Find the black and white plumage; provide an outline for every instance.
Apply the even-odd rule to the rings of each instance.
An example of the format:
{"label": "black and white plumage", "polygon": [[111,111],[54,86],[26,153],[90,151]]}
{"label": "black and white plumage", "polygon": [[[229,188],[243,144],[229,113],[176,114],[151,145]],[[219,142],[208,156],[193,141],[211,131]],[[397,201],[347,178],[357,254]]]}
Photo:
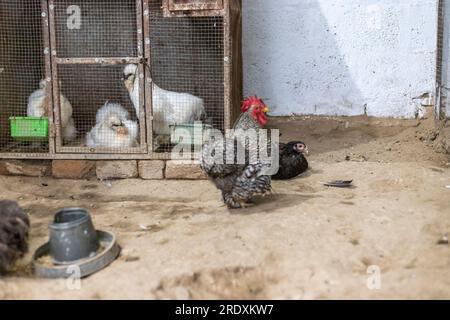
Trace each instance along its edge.
{"label": "black and white plumage", "polygon": [[96,125],[86,134],[86,145],[90,148],[120,148],[135,147],[137,144],[137,138],[139,130],[138,123],[129,119],[129,114],[127,110],[123,108],[120,104],[107,102],[103,107],[98,110],[96,117]]}
{"label": "black and white plumage", "polygon": [[[242,113],[234,125],[234,138],[231,137],[208,141],[203,145],[200,159],[201,167],[208,177],[222,193],[223,200],[230,209],[246,208],[254,195],[265,195],[272,191],[271,184],[271,170],[273,169],[274,161],[273,154],[278,155],[278,151],[272,152],[270,158],[262,158],[261,155],[268,155],[267,149],[275,150],[274,145],[270,144],[261,145],[257,142],[262,133],[261,130],[267,122],[267,116],[268,108],[262,100],[255,96],[245,100],[242,105]],[[221,159],[229,159],[224,163],[220,162]],[[238,150],[244,150],[244,154],[239,154]],[[216,155],[221,155],[217,161]],[[247,135],[250,140],[245,139]],[[251,139],[252,135],[254,140]]]}
{"label": "black and white plumage", "polygon": [[29,220],[27,215],[19,206],[15,201],[2,200],[0,203],[0,273],[4,273],[10,269],[18,259],[22,257],[28,251],[28,244]]}
{"label": "black and white plumage", "polygon": [[279,148],[279,168],[278,172],[271,177],[275,180],[288,180],[294,178],[303,173],[307,171],[309,166],[308,162],[305,156],[308,154],[308,147],[304,142],[300,141],[293,141],[286,144],[280,143]]}
{"label": "black and white plumage", "polygon": [[[239,140],[235,142],[233,139],[220,139],[216,141],[211,141],[203,146],[201,156],[201,169],[207,174],[209,178],[222,193],[223,202],[231,209],[245,208],[249,205],[249,201],[256,195],[265,195],[271,192],[271,177],[263,173],[268,165],[260,161],[250,162],[247,156],[245,163],[239,163],[237,155],[237,151],[241,147]],[[215,162],[215,154],[223,151],[223,164],[220,160]],[[235,155],[227,163],[226,159],[230,157],[230,153]]]}

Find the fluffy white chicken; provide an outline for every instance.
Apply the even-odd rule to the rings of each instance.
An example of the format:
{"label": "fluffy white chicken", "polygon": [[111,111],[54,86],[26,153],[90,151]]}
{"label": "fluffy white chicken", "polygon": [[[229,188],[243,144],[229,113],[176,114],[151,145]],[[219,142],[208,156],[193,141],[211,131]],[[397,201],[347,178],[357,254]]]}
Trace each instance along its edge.
{"label": "fluffy white chicken", "polygon": [[[28,99],[27,116],[32,117],[43,117],[48,116],[48,108],[50,108],[49,100],[47,102],[46,91],[47,80],[41,80],[39,89],[35,91],[30,95]],[[62,135],[65,140],[72,140],[76,138],[77,132],[72,114],[73,114],[73,109],[71,104],[67,98],[62,94],[60,96],[61,111],[60,118],[61,123]]]}
{"label": "fluffy white chicken", "polygon": [[[153,130],[158,138],[167,139],[171,133],[170,126],[173,125],[191,123],[202,120],[205,114],[204,100],[191,94],[174,92],[162,89],[153,82],[152,90],[153,124]],[[130,98],[135,108],[138,119],[140,114],[139,93],[139,83],[137,65],[133,64],[128,64],[124,70],[124,83],[130,95]]]}
{"label": "fluffy white chicken", "polygon": [[96,124],[86,136],[86,145],[90,148],[118,148],[135,147],[137,144],[138,128],[138,124],[134,121],[129,120],[129,113],[120,104],[107,102],[104,106],[99,109],[96,116]]}

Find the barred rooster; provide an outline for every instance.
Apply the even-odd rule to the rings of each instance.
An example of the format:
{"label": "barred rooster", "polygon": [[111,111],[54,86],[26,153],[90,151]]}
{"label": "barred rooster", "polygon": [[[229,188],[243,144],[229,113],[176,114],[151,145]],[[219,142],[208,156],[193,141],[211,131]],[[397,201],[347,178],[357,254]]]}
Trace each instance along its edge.
{"label": "barred rooster", "polygon": [[242,105],[241,114],[234,125],[234,130],[241,129],[246,130],[253,129],[257,130],[264,127],[267,123],[267,114],[269,111],[269,109],[262,99],[258,98],[256,95],[245,100]]}
{"label": "barred rooster", "polygon": [[[222,193],[223,200],[230,209],[244,208],[250,205],[249,202],[255,195],[265,195],[271,192],[271,177],[265,171],[269,164],[259,159],[254,160],[246,154],[258,154],[258,145],[228,138],[213,140],[208,142],[203,146],[200,160],[202,169],[216,186]],[[259,135],[259,130],[264,127],[267,122],[267,116],[268,108],[260,98],[252,97],[243,102],[242,109],[242,113],[236,122],[233,128],[235,130],[242,130],[241,134],[245,135],[248,130],[255,130]],[[239,159],[238,150],[246,150],[245,160],[240,163]]]}
{"label": "barred rooster", "polygon": [[28,241],[29,221],[28,217],[16,202],[4,200],[0,202],[0,273],[3,273],[9,270],[17,260],[23,256],[27,251],[28,247]]}

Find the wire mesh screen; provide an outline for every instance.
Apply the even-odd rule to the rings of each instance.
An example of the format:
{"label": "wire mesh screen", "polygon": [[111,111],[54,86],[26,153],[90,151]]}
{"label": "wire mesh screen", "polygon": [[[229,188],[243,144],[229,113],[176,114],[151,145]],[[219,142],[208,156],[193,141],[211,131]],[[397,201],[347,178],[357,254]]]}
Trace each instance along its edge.
{"label": "wire mesh screen", "polygon": [[161,7],[162,0],[150,0],[150,31],[151,65],[153,84],[152,104],[153,108],[153,130],[154,152],[170,152],[174,145],[181,142],[177,136],[177,132],[188,133],[193,131],[193,126],[196,121],[201,121],[208,128],[224,129],[224,32],[223,17],[164,17]]}
{"label": "wire mesh screen", "polygon": [[41,20],[41,0],[0,0],[0,153],[7,153],[25,152],[32,153],[43,153],[48,152],[48,127],[45,119],[24,119],[27,115],[28,98],[33,94],[33,106],[30,110],[31,115],[44,116],[49,102],[44,99],[44,90],[40,88],[40,82],[45,76],[44,51]]}
{"label": "wire mesh screen", "polygon": [[[72,65],[58,65],[58,74],[60,94],[60,120],[61,134],[64,147],[72,147],[74,152],[83,152],[85,147],[97,149],[112,148],[117,152],[126,153],[128,149],[139,145],[139,126],[136,113],[123,79],[123,73],[126,65],[108,65],[86,64]],[[72,121],[68,116],[72,110]]]}
{"label": "wire mesh screen", "polygon": [[[140,61],[138,56],[142,51],[142,22],[140,1],[132,0],[81,0],[75,1],[59,0],[54,2],[54,16],[51,27],[56,54],[56,75],[53,67],[54,81],[58,84],[59,98],[59,112],[57,149],[62,152],[81,153],[91,152],[102,153],[134,153],[139,152],[141,132],[145,131],[145,121],[139,124],[137,111],[139,104],[139,79],[143,79],[143,75],[135,65],[128,65],[127,61]],[[136,79],[136,88],[127,84]],[[135,90],[138,96],[132,95]]]}
{"label": "wire mesh screen", "polygon": [[58,57],[118,57],[137,56],[138,37],[136,19],[137,19],[136,4],[136,0],[57,0],[55,3],[55,28]]}
{"label": "wire mesh screen", "polygon": [[[114,155],[124,153],[147,153],[147,138],[146,119],[152,119],[154,150],[161,153],[170,152],[176,144],[194,145],[194,140],[179,140],[176,132],[181,129],[195,135],[195,129],[224,129],[225,114],[224,53],[224,17],[197,14],[187,17],[168,17],[163,15],[162,0],[148,0],[150,12],[143,13],[144,2],[136,0],[0,0],[0,154],[24,153],[39,156],[62,154],[69,155],[99,153]],[[152,100],[153,118],[145,116],[150,111],[144,102]],[[141,59],[145,56],[150,57],[151,65],[147,66]],[[151,97],[145,94],[150,85],[153,93]],[[150,39],[144,43],[144,37],[147,33]],[[48,29],[42,25],[49,19]],[[56,127],[51,126],[53,116]],[[149,29],[143,30],[148,21]],[[145,51],[144,44],[150,47]]]}

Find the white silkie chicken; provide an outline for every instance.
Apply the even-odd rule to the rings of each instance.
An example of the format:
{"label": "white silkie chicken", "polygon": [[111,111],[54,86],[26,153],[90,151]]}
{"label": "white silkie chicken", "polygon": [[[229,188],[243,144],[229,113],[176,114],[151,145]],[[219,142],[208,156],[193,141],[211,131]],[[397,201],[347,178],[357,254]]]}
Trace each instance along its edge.
{"label": "white silkie chicken", "polygon": [[[202,120],[205,114],[204,101],[203,99],[187,93],[181,93],[164,90],[153,83],[152,89],[153,127],[153,132],[157,135],[156,144],[160,144],[163,140],[165,144],[171,133],[170,126],[191,123]],[[128,64],[124,70],[124,83],[130,95],[130,98],[134,106],[138,120],[140,115],[139,90],[139,82],[137,65],[133,64]]]}
{"label": "white silkie chicken", "polygon": [[[46,98],[46,90],[47,80],[41,80],[39,89],[35,91],[30,95],[28,99],[27,116],[32,117],[48,117],[48,108],[51,108],[51,104]],[[67,98],[62,94],[60,96],[60,108],[61,112],[60,116],[60,120],[62,132],[62,137],[66,140],[72,140],[76,138],[77,132],[72,114],[73,114],[73,109],[71,104]]]}
{"label": "white silkie chicken", "polygon": [[96,116],[96,124],[86,136],[86,145],[90,148],[120,148],[135,147],[137,143],[138,130],[139,131],[137,122],[129,120],[129,113],[120,104],[107,102],[104,106],[99,109]]}

